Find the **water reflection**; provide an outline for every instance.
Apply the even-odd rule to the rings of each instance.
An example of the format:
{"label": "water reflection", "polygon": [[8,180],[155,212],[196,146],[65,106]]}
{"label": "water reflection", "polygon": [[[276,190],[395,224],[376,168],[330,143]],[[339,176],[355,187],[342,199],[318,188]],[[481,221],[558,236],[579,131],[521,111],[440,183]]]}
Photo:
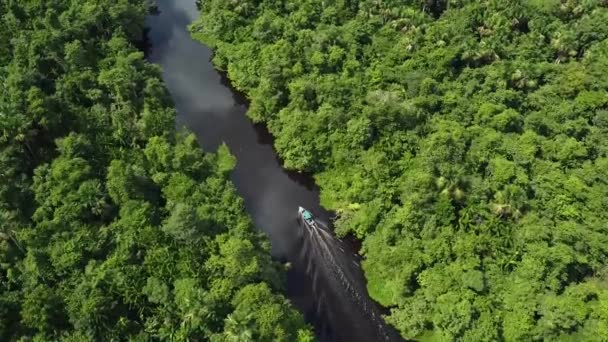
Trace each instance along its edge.
{"label": "water reflection", "polygon": [[[192,40],[186,27],[199,16],[193,0],[159,0],[158,4],[159,14],[148,18],[150,46],[147,56],[151,62],[161,65],[165,82],[175,102],[178,113],[177,125],[186,127],[197,135],[204,150],[214,151],[222,143],[226,143],[238,160],[232,179],[240,195],[244,198],[246,207],[256,226],[268,234],[275,258],[292,261],[294,266],[288,274],[288,296],[315,326],[319,337],[323,341],[373,341],[374,325],[354,303],[345,299],[343,291],[327,280],[330,271],[317,272],[315,281],[305,274],[306,265],[299,263],[301,253],[304,248],[301,229],[295,222],[299,205],[308,208],[324,221],[329,221],[330,214],[320,207],[318,191],[309,177],[297,173],[284,171],[272,147],[272,138],[263,126],[254,124],[246,118],[246,103],[240,95],[235,93],[227,86],[226,79],[215,70],[210,61],[213,52],[205,46]],[[365,289],[359,268],[349,271],[355,273],[359,288]],[[313,284],[321,288],[319,297],[315,297],[312,290]],[[352,255],[352,249],[345,253]],[[317,259],[314,265],[320,265]]]}

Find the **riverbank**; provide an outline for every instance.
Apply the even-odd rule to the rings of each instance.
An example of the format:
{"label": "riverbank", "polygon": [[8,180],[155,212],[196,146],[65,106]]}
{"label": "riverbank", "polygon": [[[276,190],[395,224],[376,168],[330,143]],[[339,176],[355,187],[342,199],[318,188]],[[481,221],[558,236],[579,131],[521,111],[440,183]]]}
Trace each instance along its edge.
{"label": "riverbank", "polygon": [[[304,174],[285,171],[272,146],[272,139],[260,125],[254,125],[246,116],[248,108],[239,95],[233,92],[210,62],[212,51],[190,37],[187,26],[198,18],[198,12],[191,1],[159,1],[160,15],[151,19],[149,36],[153,44],[148,58],[162,67],[164,80],[176,104],[178,127],[184,126],[196,134],[204,150],[214,150],[224,142],[236,159],[236,165],[230,177],[239,194],[244,200],[244,204],[255,225],[268,235],[275,258],[292,263],[288,275],[287,294],[290,299],[316,328],[318,338],[322,341],[358,341],[377,340],[373,336],[376,327],[348,296],[344,295],[345,291],[325,270],[323,280],[306,273],[306,266],[301,259],[303,242],[300,229],[296,220],[298,207],[302,206],[311,210],[323,221],[329,221],[329,214],[320,207],[317,189]],[[313,293],[313,289],[336,294],[320,298]],[[344,255],[344,264],[349,264],[354,252]]]}
{"label": "riverbank", "polygon": [[[216,66],[227,71],[232,83],[252,100],[247,114],[256,122],[264,122],[276,138],[274,144],[286,168],[314,172],[322,205],[341,214],[335,226],[338,234],[352,233],[363,240],[364,268],[370,296],[392,311],[387,320],[408,337],[456,339],[557,339],[575,335],[582,339],[596,340],[594,333],[606,318],[601,308],[608,299],[608,293],[602,285],[607,278],[603,265],[608,259],[606,221],[602,200],[608,193],[602,170],[606,167],[605,92],[608,28],[597,24],[608,19],[608,8],[599,2],[586,5],[536,2],[514,3],[437,2],[433,4],[362,1],[337,2],[309,1],[287,1],[280,4],[258,3],[233,3],[211,0],[203,2],[202,17],[193,27],[194,35],[214,48]],[[565,306],[582,308],[576,317],[562,316]],[[592,294],[592,304],[578,294],[587,291]]]}
{"label": "riverbank", "polygon": [[147,62],[140,48],[149,1],[99,0],[95,1],[57,1],[51,3],[31,1],[0,3],[0,125],[0,341],[62,341],[201,340],[313,341],[313,331],[285,297],[284,268],[270,257],[269,239],[255,230],[229,177],[235,162],[225,145],[203,152],[193,134],[175,128],[176,112],[158,67]]}

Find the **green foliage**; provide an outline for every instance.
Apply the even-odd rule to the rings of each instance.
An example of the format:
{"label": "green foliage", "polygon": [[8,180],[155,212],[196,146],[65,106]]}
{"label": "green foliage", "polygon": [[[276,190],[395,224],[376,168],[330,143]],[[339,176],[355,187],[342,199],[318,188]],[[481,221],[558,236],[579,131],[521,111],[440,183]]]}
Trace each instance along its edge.
{"label": "green foliage", "polygon": [[256,285],[248,285],[239,290],[233,300],[236,310],[225,319],[224,333],[212,336],[212,341],[288,341],[296,341],[301,342],[313,340],[310,332],[301,331],[295,339],[289,332],[294,331],[303,325],[302,317],[286,309],[285,300],[274,295],[266,284],[261,283]]}
{"label": "green foliage", "polygon": [[[205,341],[232,332],[225,321],[236,316],[258,317],[247,322],[250,333],[266,340],[305,341],[312,331],[281,294],[284,282],[281,266],[271,260],[268,239],[255,231],[228,177],[236,161],[224,145],[216,154],[202,152],[193,134],[174,132],[175,111],[156,66],[147,63],[134,47],[142,37],[148,2],[136,0],[52,1],[31,0],[0,2],[0,178],[0,341]],[[242,308],[246,296],[255,297],[255,307]],[[242,292],[246,289],[260,290],[260,294]]]}
{"label": "green foliage", "polygon": [[387,318],[405,337],[432,340],[570,340],[607,341],[606,327],[608,243],[608,118],[608,7],[605,1],[370,1],[209,1],[202,2],[202,19],[192,27],[193,35],[215,48],[215,62],[251,100],[250,117],[266,123],[276,138],[276,148],[288,168],[315,172],[323,205],[338,212],[337,233],[352,233],[363,240],[364,267],[371,296],[392,310]]}

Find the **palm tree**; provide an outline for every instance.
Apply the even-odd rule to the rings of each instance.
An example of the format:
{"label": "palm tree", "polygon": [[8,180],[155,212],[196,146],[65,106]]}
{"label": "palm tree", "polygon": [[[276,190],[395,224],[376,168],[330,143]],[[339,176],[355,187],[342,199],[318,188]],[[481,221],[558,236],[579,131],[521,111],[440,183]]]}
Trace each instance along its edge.
{"label": "palm tree", "polygon": [[238,313],[228,315],[225,321],[225,327],[224,331],[225,341],[230,342],[249,342],[254,340],[250,322],[250,314],[243,318],[238,318]]}

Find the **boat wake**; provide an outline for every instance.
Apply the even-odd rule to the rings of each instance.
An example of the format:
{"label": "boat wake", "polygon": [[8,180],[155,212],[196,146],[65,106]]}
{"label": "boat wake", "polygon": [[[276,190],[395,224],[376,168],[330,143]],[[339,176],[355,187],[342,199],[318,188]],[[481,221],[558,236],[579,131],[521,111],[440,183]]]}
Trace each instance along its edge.
{"label": "boat wake", "polygon": [[342,318],[355,316],[350,325],[353,331],[345,332],[335,332],[329,331],[329,327],[317,327],[321,335],[342,336],[337,340],[354,341],[401,341],[395,330],[384,322],[379,305],[368,297],[365,280],[361,272],[359,256],[352,251],[350,246],[335,237],[325,223],[304,216],[301,208],[299,217],[302,246],[299,257],[300,261],[305,264],[306,273],[312,278],[313,292],[317,303],[316,314],[329,320],[335,315],[341,315]]}

